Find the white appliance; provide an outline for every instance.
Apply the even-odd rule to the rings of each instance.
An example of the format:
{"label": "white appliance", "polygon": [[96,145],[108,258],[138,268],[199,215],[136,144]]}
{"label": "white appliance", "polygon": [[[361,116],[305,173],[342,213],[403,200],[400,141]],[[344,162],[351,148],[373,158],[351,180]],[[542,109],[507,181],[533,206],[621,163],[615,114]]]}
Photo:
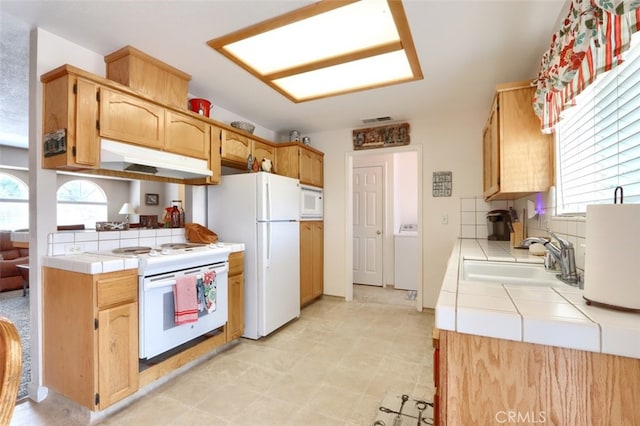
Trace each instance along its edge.
{"label": "white appliance", "polygon": [[[139,296],[139,359],[149,359],[224,326],[228,318],[228,257],[231,249],[213,244],[169,243],[154,249],[150,247],[124,247],[105,252],[96,253],[110,256],[137,258],[138,262]],[[175,309],[173,292],[176,281],[180,276],[191,275],[201,279],[208,271],[215,271],[214,284],[216,291],[214,310],[200,310],[197,322],[176,325],[174,320]]]}
{"label": "white appliance", "polygon": [[323,220],[323,189],[321,188],[300,184],[300,220]]}
{"label": "white appliance", "polygon": [[417,271],[418,267],[417,242],[417,225],[412,224],[401,225],[400,229],[394,236],[395,268],[394,266],[395,278],[395,289],[417,290]]}
{"label": "white appliance", "polygon": [[207,187],[207,227],[218,234],[220,241],[245,243],[245,267],[244,271],[245,287],[245,328],[244,337],[256,339],[269,334],[300,315],[299,221],[299,183],[295,179],[263,172],[222,176],[221,185]]}

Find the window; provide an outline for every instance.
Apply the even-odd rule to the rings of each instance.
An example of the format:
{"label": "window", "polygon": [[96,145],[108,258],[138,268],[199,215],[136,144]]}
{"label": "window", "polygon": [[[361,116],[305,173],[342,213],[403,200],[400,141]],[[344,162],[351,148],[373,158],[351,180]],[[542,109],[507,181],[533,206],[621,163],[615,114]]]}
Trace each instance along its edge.
{"label": "window", "polygon": [[19,179],[9,174],[4,173],[0,173],[0,229],[5,230],[10,230],[25,229],[29,227],[29,200],[28,187]]}
{"label": "window", "polygon": [[85,180],[72,180],[62,185],[57,192],[57,225],[64,225],[84,224],[88,228],[95,228],[97,221],[107,221],[107,199],[105,193],[99,186],[92,182]]}
{"label": "window", "polygon": [[634,37],[631,47],[625,56],[625,62],[602,76],[576,98],[576,105],[566,110],[566,114],[556,126],[557,178],[557,214],[585,213],[587,204],[614,203],[614,189],[618,186],[623,186],[625,203],[640,203],[640,52],[639,37]]}

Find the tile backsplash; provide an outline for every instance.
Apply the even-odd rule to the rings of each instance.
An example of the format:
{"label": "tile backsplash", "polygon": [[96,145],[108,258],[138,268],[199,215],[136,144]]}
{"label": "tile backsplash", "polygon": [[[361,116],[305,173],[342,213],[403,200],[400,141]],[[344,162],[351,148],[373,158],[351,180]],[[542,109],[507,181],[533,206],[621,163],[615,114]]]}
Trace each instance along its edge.
{"label": "tile backsplash", "polygon": [[[507,209],[512,206],[520,215],[525,227],[525,236],[536,236],[547,237],[549,230],[566,239],[574,245],[576,264],[579,269],[584,270],[586,243],[585,235],[586,231],[586,220],[584,216],[570,217],[556,217],[552,215],[555,210],[555,197],[553,187],[550,192],[533,195],[514,200],[503,200],[486,202],[482,197],[468,197],[460,199],[460,238],[487,238],[488,232],[486,217],[486,212],[496,209]],[[528,205],[527,201],[532,201],[535,209],[535,216],[530,219],[526,218]]]}
{"label": "tile backsplash", "polygon": [[172,243],[186,243],[185,228],[161,229],[132,229],[125,231],[106,231],[102,232],[92,231],[65,231],[48,234],[47,245],[47,255],[52,256],[76,254],[84,252],[106,251],[124,247],[149,247],[156,248],[163,244]]}

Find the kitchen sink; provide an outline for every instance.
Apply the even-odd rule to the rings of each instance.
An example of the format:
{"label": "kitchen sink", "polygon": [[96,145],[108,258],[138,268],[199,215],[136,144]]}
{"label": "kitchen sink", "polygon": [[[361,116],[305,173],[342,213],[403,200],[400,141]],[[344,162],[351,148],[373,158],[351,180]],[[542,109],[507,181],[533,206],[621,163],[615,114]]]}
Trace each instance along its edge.
{"label": "kitchen sink", "polygon": [[472,260],[463,260],[461,271],[461,278],[465,280],[475,281],[492,282],[507,284],[537,285],[544,286],[555,285],[563,283],[556,277],[557,271],[546,270],[543,264],[490,261]]}

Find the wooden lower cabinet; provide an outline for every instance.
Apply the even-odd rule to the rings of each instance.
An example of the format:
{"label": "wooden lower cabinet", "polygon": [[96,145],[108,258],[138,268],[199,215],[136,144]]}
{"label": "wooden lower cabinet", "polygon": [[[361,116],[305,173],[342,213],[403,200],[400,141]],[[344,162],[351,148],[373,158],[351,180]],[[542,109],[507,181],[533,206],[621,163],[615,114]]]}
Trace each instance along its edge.
{"label": "wooden lower cabinet", "polygon": [[324,234],[322,221],[302,221],[300,224],[300,302],[301,306],[305,305],[323,295],[323,244]]}
{"label": "wooden lower cabinet", "polygon": [[228,294],[228,318],[226,332],[228,341],[241,337],[244,332],[244,276],[243,272],[244,268],[244,252],[235,252],[230,254],[229,259]]}
{"label": "wooden lower cabinet", "polygon": [[43,385],[92,410],[102,410],[138,390],[139,385],[138,362],[138,282],[137,269],[92,275],[45,267],[43,273]]}
{"label": "wooden lower cabinet", "polygon": [[637,424],[640,414],[640,359],[472,335],[443,330],[439,330],[437,363],[434,367],[434,376],[438,381],[436,392],[438,405],[438,425],[483,425],[508,423],[570,425],[610,425]]}

